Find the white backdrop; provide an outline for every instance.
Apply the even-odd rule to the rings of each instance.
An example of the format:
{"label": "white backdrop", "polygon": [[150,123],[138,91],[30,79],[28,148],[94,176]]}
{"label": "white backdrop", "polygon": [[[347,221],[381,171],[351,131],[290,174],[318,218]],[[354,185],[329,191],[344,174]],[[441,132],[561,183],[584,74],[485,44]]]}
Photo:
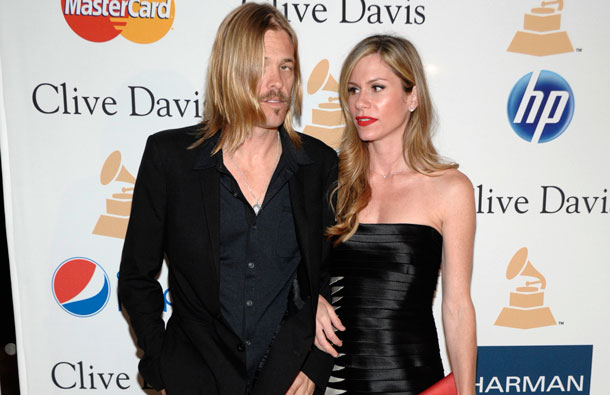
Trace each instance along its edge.
{"label": "white backdrop", "polygon": [[[472,179],[478,210],[473,285],[480,355],[485,361],[477,380],[480,393],[606,393],[610,380],[602,368],[610,365],[609,313],[610,237],[607,152],[610,148],[609,114],[606,95],[610,84],[610,54],[607,48],[609,4],[569,0],[543,6],[537,1],[346,0],[278,1],[274,4],[287,15],[299,36],[306,107],[297,128],[333,144],[343,127],[337,112],[333,80],[338,78],[341,64],[349,49],[364,36],[377,32],[401,34],[414,42],[424,59],[439,120],[435,141],[441,153],[461,164],[460,169]],[[136,349],[116,297],[117,274],[131,191],[146,137],[159,130],[193,124],[199,120],[207,59],[219,21],[241,0],[221,2],[165,0],[153,16],[145,0],[128,6],[134,15],[128,17],[64,15],[80,8],[81,14],[95,13],[86,0],[16,2],[0,0],[0,86],[1,148],[8,240],[15,308],[21,392],[26,395],[86,391],[90,393],[143,393],[138,379]],[[532,142],[520,137],[510,125],[539,127],[548,142]],[[514,114],[523,100],[528,106],[521,122],[515,122]],[[592,349],[577,365],[574,350],[586,351]],[[541,76],[524,95],[531,74]],[[557,346],[558,356],[539,346]]]}

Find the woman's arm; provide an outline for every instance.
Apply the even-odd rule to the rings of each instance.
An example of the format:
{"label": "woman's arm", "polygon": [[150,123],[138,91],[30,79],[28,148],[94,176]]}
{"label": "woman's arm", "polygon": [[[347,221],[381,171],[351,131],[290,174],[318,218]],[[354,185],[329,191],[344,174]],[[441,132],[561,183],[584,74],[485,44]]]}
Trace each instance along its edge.
{"label": "woman's arm", "polygon": [[454,171],[448,178],[443,196],[442,229],[443,239],[442,290],[443,291],[442,314],[446,344],[452,369],[458,390],[459,395],[470,395],[475,393],[476,353],[476,332],[475,313],[470,293],[475,227],[475,212],[473,188],[467,177],[458,171]]}

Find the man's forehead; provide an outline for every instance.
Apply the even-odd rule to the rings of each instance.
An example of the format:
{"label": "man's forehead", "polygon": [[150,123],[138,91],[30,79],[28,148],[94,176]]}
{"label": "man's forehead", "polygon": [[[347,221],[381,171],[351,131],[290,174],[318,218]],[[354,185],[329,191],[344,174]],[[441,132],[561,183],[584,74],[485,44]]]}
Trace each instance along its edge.
{"label": "man's forehead", "polygon": [[294,57],[295,50],[291,39],[288,33],[284,30],[274,30],[270,29],[265,32],[264,39],[264,48],[265,60],[272,57],[275,58],[279,57],[283,60],[294,61]]}
{"label": "man's forehead", "polygon": [[[289,57],[285,57],[278,59],[282,62],[295,62],[295,60],[293,56],[287,56]],[[266,60],[270,60],[275,58],[272,56],[265,56],[264,59]]]}

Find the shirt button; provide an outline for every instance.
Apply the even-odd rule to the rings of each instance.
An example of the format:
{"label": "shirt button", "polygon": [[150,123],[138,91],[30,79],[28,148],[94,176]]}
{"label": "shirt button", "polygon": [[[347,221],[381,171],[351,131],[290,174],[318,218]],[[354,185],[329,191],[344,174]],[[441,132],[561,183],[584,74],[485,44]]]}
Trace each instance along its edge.
{"label": "shirt button", "polygon": [[237,346],[237,350],[240,351],[244,351],[245,349],[245,344],[243,343],[239,343]]}
{"label": "shirt button", "polygon": [[246,302],[246,306],[249,307],[251,307],[253,304],[252,300],[247,300]]}
{"label": "shirt button", "polygon": [[252,345],[251,344],[251,343],[248,339],[246,342],[245,340],[245,345],[248,346]]}
{"label": "shirt button", "polygon": [[256,224],[254,224],[254,226],[253,224],[251,228],[254,230],[258,229],[257,228]]}
{"label": "shirt button", "polygon": [[256,265],[252,262],[249,262],[248,264],[248,268],[253,269],[255,266]]}

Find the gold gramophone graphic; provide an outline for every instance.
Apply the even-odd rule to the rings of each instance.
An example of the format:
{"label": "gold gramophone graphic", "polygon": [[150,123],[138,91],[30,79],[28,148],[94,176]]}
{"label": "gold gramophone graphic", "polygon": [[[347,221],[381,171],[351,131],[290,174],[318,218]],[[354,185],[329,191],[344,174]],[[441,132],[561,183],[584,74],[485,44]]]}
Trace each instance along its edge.
{"label": "gold gramophone graphic", "polygon": [[523,247],[516,252],[509,263],[506,273],[507,279],[511,280],[518,276],[535,278],[535,281],[526,281],[524,286],[517,287],[514,291],[510,293],[509,307],[504,307],[498,317],[494,325],[523,329],[528,329],[546,326],[557,325],[549,307],[544,307],[544,294],[543,290],[546,288],[546,279],[532,264],[527,258],[528,254],[527,248]]}
{"label": "gold gramophone graphic", "polygon": [[338,91],[339,87],[337,82],[329,72],[329,61],[323,58],[314,68],[308,80],[307,89],[308,94],[311,95],[321,90],[331,92],[337,96],[332,96],[328,97],[328,102],[324,102],[319,104],[318,108],[312,109],[312,121],[313,125],[307,125],[303,131],[303,133],[310,135],[319,139],[336,150],[339,147],[345,123],[342,116],[341,107],[339,103]]}
{"label": "gold gramophone graphic", "polygon": [[[544,56],[569,52],[573,52],[573,48],[569,38],[565,31],[560,31],[561,17],[561,12],[563,8],[563,0],[551,0],[549,1],[542,1],[541,6],[531,9],[531,12],[524,15],[524,31],[518,31],[506,51],[538,56]],[[557,4],[557,9],[547,6]]]}
{"label": "gold gramophone graphic", "polygon": [[[121,187],[121,193],[114,193],[111,198],[106,199],[106,214],[101,214],[96,224],[92,233],[99,235],[119,238],[124,239],[130,214],[133,191],[134,187]],[[102,185],[107,185],[112,182],[122,182],[134,185],[136,180],[125,167],[121,165],[121,154],[118,150],[113,152],[109,155],[104,163],[100,176],[100,181]]]}

